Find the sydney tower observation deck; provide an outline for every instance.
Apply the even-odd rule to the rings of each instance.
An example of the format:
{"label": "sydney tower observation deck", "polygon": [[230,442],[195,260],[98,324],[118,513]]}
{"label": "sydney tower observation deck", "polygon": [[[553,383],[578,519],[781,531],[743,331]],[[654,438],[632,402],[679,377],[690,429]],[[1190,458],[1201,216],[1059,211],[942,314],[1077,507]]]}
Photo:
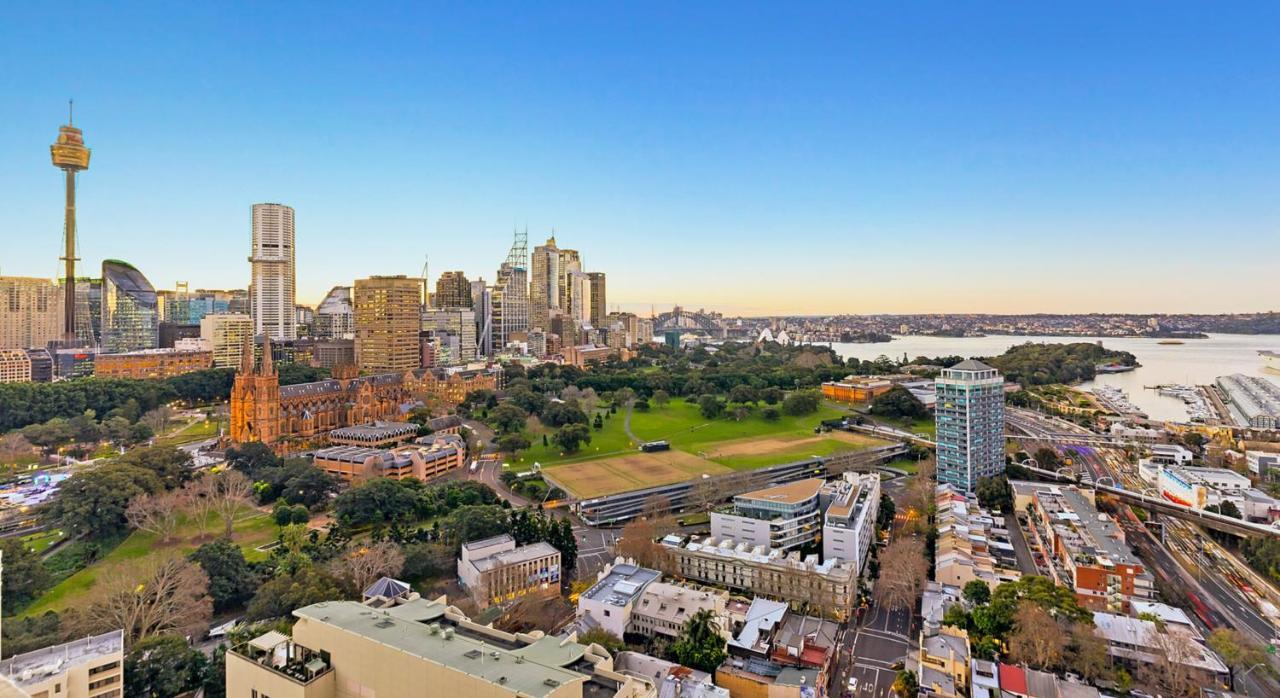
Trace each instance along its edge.
{"label": "sydney tower observation deck", "polygon": [[50,146],[53,165],[65,172],[66,194],[64,231],[65,237],[65,253],[62,259],[65,263],[64,308],[64,327],[63,340],[69,345],[75,345],[75,295],[76,209],[75,198],[77,173],[89,168],[90,150],[85,146],[81,130],[73,126],[69,117],[69,123],[61,127],[56,143]]}

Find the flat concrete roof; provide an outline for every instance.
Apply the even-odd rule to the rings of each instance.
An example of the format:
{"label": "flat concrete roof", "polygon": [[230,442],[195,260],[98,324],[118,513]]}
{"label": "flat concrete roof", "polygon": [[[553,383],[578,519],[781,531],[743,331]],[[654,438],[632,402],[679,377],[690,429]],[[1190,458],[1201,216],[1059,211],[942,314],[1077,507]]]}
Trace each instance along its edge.
{"label": "flat concrete roof", "polygon": [[501,685],[509,691],[537,698],[543,698],[564,684],[588,680],[586,675],[542,662],[554,654],[555,662],[567,655],[534,645],[514,651],[458,633],[448,626],[439,627],[402,619],[353,601],[329,601],[306,606],[293,611],[295,616],[332,626],[400,651],[424,661],[433,663],[490,683]]}

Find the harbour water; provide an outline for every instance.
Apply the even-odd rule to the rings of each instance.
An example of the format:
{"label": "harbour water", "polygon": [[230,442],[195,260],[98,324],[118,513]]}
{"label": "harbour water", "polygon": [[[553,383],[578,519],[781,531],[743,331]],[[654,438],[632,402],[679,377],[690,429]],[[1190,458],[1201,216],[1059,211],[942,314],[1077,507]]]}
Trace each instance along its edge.
{"label": "harbour water", "polygon": [[1167,384],[1210,385],[1217,376],[1235,373],[1264,376],[1280,383],[1280,377],[1265,370],[1259,350],[1280,351],[1280,335],[1238,335],[1216,334],[1204,339],[1186,339],[1183,344],[1160,344],[1158,339],[1039,336],[995,336],[960,338],[913,336],[896,337],[889,343],[852,344],[836,343],[831,346],[843,357],[871,360],[883,355],[899,359],[905,354],[911,359],[918,357],[960,356],[974,358],[999,355],[1012,346],[1026,342],[1043,343],[1102,342],[1105,347],[1133,353],[1142,367],[1130,372],[1098,375],[1096,379],[1080,386],[1087,389],[1096,384],[1111,385],[1126,391],[1131,402],[1148,414],[1152,419],[1183,421],[1187,420],[1187,408],[1180,399],[1161,395],[1144,387]]}

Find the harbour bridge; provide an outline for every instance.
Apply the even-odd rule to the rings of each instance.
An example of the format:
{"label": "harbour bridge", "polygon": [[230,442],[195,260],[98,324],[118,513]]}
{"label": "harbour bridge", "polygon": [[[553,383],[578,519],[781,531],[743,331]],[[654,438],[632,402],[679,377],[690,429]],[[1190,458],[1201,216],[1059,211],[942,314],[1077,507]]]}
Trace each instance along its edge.
{"label": "harbour bridge", "polygon": [[727,332],[720,320],[701,312],[685,310],[677,305],[673,310],[657,315],[654,319],[654,330],[655,334],[671,331],[690,332],[716,338],[723,338]]}

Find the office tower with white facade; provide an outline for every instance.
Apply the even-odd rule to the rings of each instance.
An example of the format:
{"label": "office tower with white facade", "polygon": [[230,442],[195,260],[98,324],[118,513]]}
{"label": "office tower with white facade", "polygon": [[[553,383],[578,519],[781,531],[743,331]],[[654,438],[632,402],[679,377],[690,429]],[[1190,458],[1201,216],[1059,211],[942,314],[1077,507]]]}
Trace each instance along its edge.
{"label": "office tower with white facade", "polygon": [[64,313],[62,289],[50,279],[20,277],[0,277],[0,349],[22,349],[40,347],[63,336]]}
{"label": "office tower with white facade", "polygon": [[593,288],[589,275],[580,271],[571,271],[567,277],[569,290],[569,299],[568,311],[578,327],[591,325],[591,314],[593,302],[592,292]]}
{"label": "office tower with white facade", "polygon": [[224,313],[207,315],[200,320],[200,338],[213,354],[213,365],[217,368],[235,368],[240,362],[246,337],[253,338],[253,322],[247,314],[236,314]]}
{"label": "office tower with white facade", "polygon": [[312,336],[321,339],[354,339],[354,314],[351,287],[337,286],[332,288],[321,303],[316,307]]}
{"label": "office tower with white facade", "polygon": [[255,333],[279,340],[291,340],[296,338],[295,229],[294,208],[280,204],[265,203],[252,206],[252,236],[250,302]]}
{"label": "office tower with white facade", "polygon": [[937,479],[940,484],[949,484],[964,492],[973,492],[980,478],[995,476],[1003,472],[1005,464],[1004,443],[1004,406],[1003,379],[995,368],[978,361],[970,359],[944,370],[936,380],[937,403],[935,408],[937,452]]}

